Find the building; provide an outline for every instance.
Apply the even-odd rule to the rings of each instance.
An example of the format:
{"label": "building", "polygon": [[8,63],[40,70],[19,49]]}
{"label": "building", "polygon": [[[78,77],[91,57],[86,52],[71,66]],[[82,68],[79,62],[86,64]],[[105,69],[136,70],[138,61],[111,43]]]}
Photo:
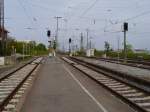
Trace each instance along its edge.
{"label": "building", "polygon": [[[8,34],[9,32],[5,29],[4,30],[2,28],[0,28],[0,40],[6,40],[8,36]],[[3,34],[4,33],[4,34]],[[3,36],[4,35],[4,36]]]}

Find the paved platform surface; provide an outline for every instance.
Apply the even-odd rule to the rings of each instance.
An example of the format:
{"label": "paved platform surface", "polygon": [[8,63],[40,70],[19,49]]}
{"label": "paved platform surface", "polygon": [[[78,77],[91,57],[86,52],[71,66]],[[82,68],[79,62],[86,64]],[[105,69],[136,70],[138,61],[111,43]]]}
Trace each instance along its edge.
{"label": "paved platform surface", "polygon": [[92,63],[102,66],[104,66],[104,67],[112,69],[120,72],[127,73],[129,75],[137,76],[137,77],[150,81],[150,70],[140,68],[124,65],[119,64],[103,61],[94,59],[90,59],[81,57],[78,58],[89,62]]}
{"label": "paved platform surface", "polygon": [[[40,70],[32,88],[27,97],[21,110],[21,112],[134,112],[133,109],[119,100],[110,93],[93,81],[74,68],[64,63],[57,58],[47,58]],[[120,106],[122,109],[122,111],[120,111]]]}

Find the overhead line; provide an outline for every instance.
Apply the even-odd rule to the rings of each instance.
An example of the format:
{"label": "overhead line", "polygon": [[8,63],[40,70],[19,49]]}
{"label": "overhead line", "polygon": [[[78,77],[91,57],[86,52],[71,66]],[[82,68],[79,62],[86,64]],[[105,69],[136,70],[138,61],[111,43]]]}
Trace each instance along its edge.
{"label": "overhead line", "polygon": [[81,14],[81,17],[85,15],[88,11],[92,9],[99,0],[95,0],[95,2],[89,7]]}
{"label": "overhead line", "polygon": [[126,19],[126,21],[132,20],[142,16],[146,15],[150,13],[150,11],[146,11],[142,13],[134,16],[130,18]]}
{"label": "overhead line", "polygon": [[57,11],[53,10],[49,8],[46,6],[36,3],[34,3],[30,1],[31,2],[27,1],[30,6],[31,4],[31,6],[40,8],[44,10],[48,10],[52,12],[59,12]]}
{"label": "overhead line", "polygon": [[17,0],[20,5],[22,8],[25,14],[29,20],[32,25],[32,19],[28,14],[25,7],[24,6],[20,0]]}
{"label": "overhead line", "polygon": [[150,11],[146,11],[144,12],[139,14],[126,19],[121,21],[118,21],[117,24],[112,24],[105,27],[105,28],[109,28],[107,27],[117,25],[119,24],[126,21],[130,21],[139,17],[143,16],[147,14],[150,14]]}

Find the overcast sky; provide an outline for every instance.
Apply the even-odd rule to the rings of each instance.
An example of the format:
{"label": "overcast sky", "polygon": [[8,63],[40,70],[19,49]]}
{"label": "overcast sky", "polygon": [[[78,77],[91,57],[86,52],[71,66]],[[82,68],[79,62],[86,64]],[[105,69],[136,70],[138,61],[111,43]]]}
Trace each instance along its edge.
{"label": "overcast sky", "polygon": [[104,41],[108,41],[114,49],[117,49],[117,39],[120,38],[120,45],[122,48],[123,38],[123,32],[120,32],[122,25],[125,21],[129,23],[129,30],[127,33],[127,39],[128,43],[132,44],[134,48],[139,49],[146,49],[144,48],[150,49],[150,6],[150,0],[5,0],[5,26],[10,31],[10,35],[14,36],[17,40],[35,40],[47,44],[48,39],[46,35],[46,30],[48,29],[52,30],[52,36],[55,35],[56,25],[56,21],[55,16],[59,16],[63,17],[59,22],[59,41],[62,47],[63,43],[67,49],[68,38],[73,38],[75,43],[79,43],[79,36],[82,31],[86,42],[86,30],[88,27],[90,36],[93,44],[96,48],[100,49],[104,49]]}

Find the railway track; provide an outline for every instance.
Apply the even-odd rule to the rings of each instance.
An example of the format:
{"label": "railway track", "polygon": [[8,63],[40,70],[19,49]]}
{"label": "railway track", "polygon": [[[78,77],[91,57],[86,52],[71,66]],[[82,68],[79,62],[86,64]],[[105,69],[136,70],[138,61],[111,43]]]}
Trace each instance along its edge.
{"label": "railway track", "polygon": [[16,106],[15,108],[16,104],[20,101],[19,100],[25,92],[25,91],[30,84],[34,77],[33,78],[33,73],[36,69],[42,60],[41,56],[40,58],[38,58],[29,63],[28,63],[25,65],[10,73],[4,77],[0,79],[0,112],[16,112]]}
{"label": "railway track", "polygon": [[127,103],[132,107],[138,111],[141,112],[150,112],[150,93],[144,90],[129,83],[127,83],[119,79],[117,79],[109,75],[97,72],[94,68],[95,67],[91,66],[87,63],[82,62],[81,60],[77,60],[70,58],[63,57],[62,59],[70,64],[74,67],[82,72],[95,81],[101,85],[105,88],[112,92],[113,94],[120,98]]}

